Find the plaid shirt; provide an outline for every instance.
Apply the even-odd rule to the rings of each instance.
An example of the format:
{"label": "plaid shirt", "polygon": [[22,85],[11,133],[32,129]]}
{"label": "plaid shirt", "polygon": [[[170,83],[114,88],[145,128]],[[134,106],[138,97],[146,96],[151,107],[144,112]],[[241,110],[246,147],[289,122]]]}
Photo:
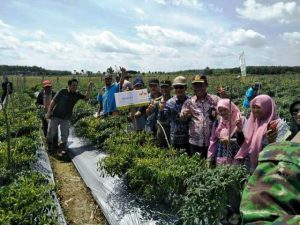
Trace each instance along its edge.
{"label": "plaid shirt", "polygon": [[184,103],[190,97],[186,96],[185,95],[185,99],[183,101],[178,99],[176,95],[167,101],[166,105],[163,111],[158,113],[158,119],[163,122],[166,123],[170,124],[170,140],[171,144],[187,144],[188,142],[188,122],[184,122],[180,120],[180,115],[181,109]]}
{"label": "plaid shirt", "polygon": [[211,132],[213,121],[209,118],[210,116],[211,107],[216,108],[218,102],[220,98],[219,97],[215,95],[207,94],[205,98],[202,100],[197,100],[197,99],[196,95],[186,101],[183,105],[182,110],[189,109],[192,115],[191,119],[189,121],[189,143],[198,146],[209,146],[209,144]]}

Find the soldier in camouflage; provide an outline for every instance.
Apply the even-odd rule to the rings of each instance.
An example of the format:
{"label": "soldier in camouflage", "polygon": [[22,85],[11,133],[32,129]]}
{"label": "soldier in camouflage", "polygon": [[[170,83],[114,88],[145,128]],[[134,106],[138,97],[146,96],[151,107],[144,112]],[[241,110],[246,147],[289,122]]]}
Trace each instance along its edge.
{"label": "soldier in camouflage", "polygon": [[300,131],[291,142],[274,143],[267,146],[259,155],[259,163],[253,174],[250,178],[246,187],[243,193],[240,209],[242,216],[243,224],[280,224],[284,225],[289,224],[300,224],[300,140]]}

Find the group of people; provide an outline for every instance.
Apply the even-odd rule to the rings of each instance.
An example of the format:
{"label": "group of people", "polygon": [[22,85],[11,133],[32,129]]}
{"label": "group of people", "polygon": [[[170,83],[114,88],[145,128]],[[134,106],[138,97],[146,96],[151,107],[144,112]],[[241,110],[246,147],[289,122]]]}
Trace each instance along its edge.
{"label": "group of people", "polygon": [[[89,83],[87,92],[83,94],[77,91],[78,83],[77,79],[74,78],[68,81],[68,87],[60,90],[56,94],[52,89],[52,82],[48,80],[43,81],[43,90],[39,92],[36,102],[37,107],[39,108],[42,121],[43,129],[44,134],[47,140],[47,146],[48,150],[58,149],[60,155],[66,154],[68,137],[69,135],[70,121],[72,114],[73,109],[78,100],[83,99],[89,99],[91,95],[92,91],[92,82]],[[60,134],[61,132],[60,144],[58,141],[58,128],[60,125]]]}
{"label": "group of people", "polygon": [[[186,151],[189,156],[198,153],[201,157],[206,158],[210,166],[226,164],[245,164],[251,172],[257,165],[258,156],[259,152],[268,144],[290,139],[296,134],[299,129],[300,121],[300,113],[297,111],[300,106],[298,100],[291,105],[291,113],[293,121],[290,129],[284,120],[280,119],[276,111],[276,105],[273,99],[269,96],[263,94],[259,95],[258,91],[261,87],[261,83],[255,83],[246,93],[243,105],[244,109],[250,108],[250,114],[247,119],[238,107],[228,97],[224,89],[219,88],[216,96],[207,92],[208,84],[206,76],[202,75],[195,75],[191,81],[194,95],[189,97],[186,93],[187,89],[187,79],[182,76],[176,77],[173,81],[167,80],[150,79],[148,83],[149,91],[149,106],[131,108],[129,112],[129,117],[131,120],[131,128],[136,131],[145,130],[155,135],[158,145],[162,147],[167,147],[171,146],[176,149]],[[113,83],[111,73],[105,76],[105,86],[97,97],[100,105],[98,114],[103,116],[116,115],[120,113],[117,109],[115,104],[114,93],[121,91],[132,90],[137,90],[146,88],[144,81],[141,77],[136,77],[131,85],[127,78],[127,88],[123,87],[124,80],[122,76],[120,81]],[[174,89],[174,96],[170,95]]]}

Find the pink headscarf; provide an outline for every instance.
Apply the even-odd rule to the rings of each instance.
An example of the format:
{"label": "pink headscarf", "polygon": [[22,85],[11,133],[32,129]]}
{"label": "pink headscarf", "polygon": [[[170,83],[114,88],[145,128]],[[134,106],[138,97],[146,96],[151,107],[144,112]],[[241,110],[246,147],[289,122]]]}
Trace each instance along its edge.
{"label": "pink headscarf", "polygon": [[278,119],[276,111],[276,107],[275,103],[271,97],[267,95],[259,95],[253,99],[250,104],[252,109],[254,104],[262,109],[262,118],[256,118],[252,112],[251,113],[247,123],[246,131],[244,134],[245,140],[237,154],[236,153],[235,159],[242,159],[246,157],[248,153],[250,154],[251,168],[255,168],[257,164],[258,160],[258,154],[262,149],[262,145],[263,139],[267,130],[267,127],[270,121]]}
{"label": "pink headscarf", "polygon": [[[231,133],[230,137],[235,133],[236,129],[236,121],[241,115],[240,111],[237,106],[233,103],[231,101],[231,125],[229,120],[225,120],[225,119],[221,117],[220,122],[217,128],[216,129],[216,136],[219,138],[228,138],[229,134],[230,131]],[[229,110],[230,110],[230,100],[228,99],[220,99],[217,105],[217,112],[219,109],[219,107],[225,108]]]}

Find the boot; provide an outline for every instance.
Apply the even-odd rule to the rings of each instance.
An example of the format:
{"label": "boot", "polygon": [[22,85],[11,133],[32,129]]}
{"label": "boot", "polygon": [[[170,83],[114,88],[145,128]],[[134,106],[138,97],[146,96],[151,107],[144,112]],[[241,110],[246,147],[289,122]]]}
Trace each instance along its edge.
{"label": "boot", "polygon": [[59,152],[58,152],[60,156],[61,154],[61,156],[66,154],[66,149],[67,151],[66,146],[66,144],[65,143],[61,143],[59,146]]}

